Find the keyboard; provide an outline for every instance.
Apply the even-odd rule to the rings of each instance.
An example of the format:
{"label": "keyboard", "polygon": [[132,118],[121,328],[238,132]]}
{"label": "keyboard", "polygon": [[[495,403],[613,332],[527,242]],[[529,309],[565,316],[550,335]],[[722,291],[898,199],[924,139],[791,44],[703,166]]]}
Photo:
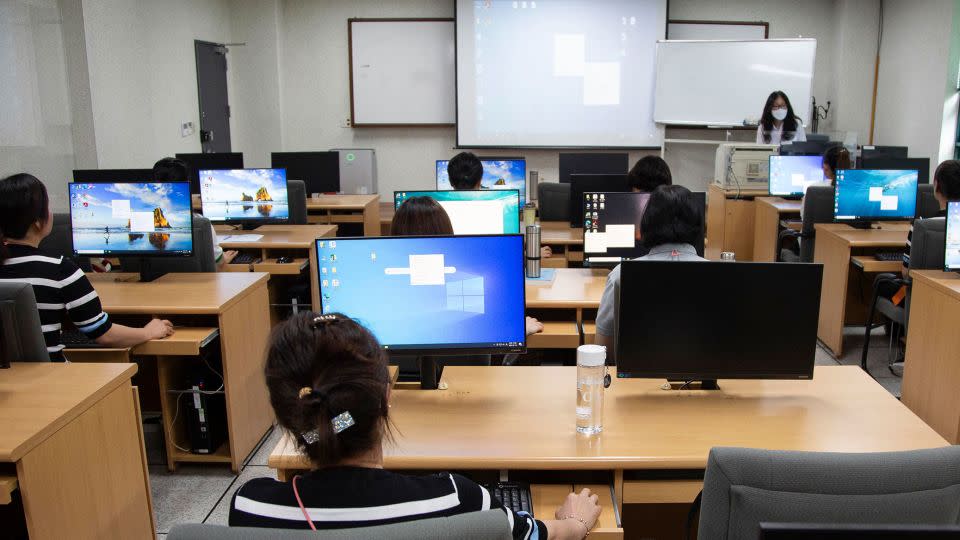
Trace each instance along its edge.
{"label": "keyboard", "polygon": [[61,341],[67,349],[71,349],[98,348],[103,347],[90,339],[83,333],[76,330],[66,330],[61,333]]}
{"label": "keyboard", "polygon": [[887,261],[891,262],[902,261],[904,253],[900,252],[879,252],[874,254],[875,259],[879,261]]}
{"label": "keyboard", "polygon": [[488,491],[507,508],[517,512],[522,511],[527,512],[533,517],[532,498],[528,484],[517,482],[498,482],[490,484],[482,484]]}
{"label": "keyboard", "polygon": [[240,253],[232,260],[231,264],[253,264],[259,261],[260,259],[248,253]]}

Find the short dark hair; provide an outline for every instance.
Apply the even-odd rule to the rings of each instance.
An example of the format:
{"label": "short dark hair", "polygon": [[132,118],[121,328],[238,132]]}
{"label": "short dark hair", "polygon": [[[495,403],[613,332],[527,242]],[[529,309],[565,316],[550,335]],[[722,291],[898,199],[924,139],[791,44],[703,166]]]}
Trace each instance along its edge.
{"label": "short dark hair", "polygon": [[391,224],[391,235],[396,236],[441,235],[451,235],[455,233],[448,215],[442,206],[433,198],[426,196],[408,198],[397,210]]}
{"label": "short dark hair", "polygon": [[[826,149],[823,154],[823,163],[828,166],[835,176],[837,170],[844,169],[849,169],[851,165],[850,153],[843,145],[835,145]],[[835,180],[831,180],[831,184],[834,184]]]}
{"label": "short dark hair", "polygon": [[156,162],[153,167],[153,180],[156,182],[180,182],[189,181],[190,177],[190,167],[186,162],[180,159],[172,157],[164,157]]}
{"label": "short dark hair", "polygon": [[694,203],[692,194],[686,187],[676,185],[658,187],[651,195],[641,220],[640,227],[643,244],[649,249],[664,244],[674,243],[697,244],[703,233],[704,218],[702,210]]}
{"label": "short dark hair", "polygon": [[939,165],[934,173],[935,189],[945,197],[949,201],[960,201],[960,160],[946,160]]}
{"label": "short dark hair", "polygon": [[481,160],[471,152],[461,152],[448,161],[447,170],[450,184],[456,190],[470,190],[478,188],[483,178],[483,169]]}
{"label": "short dark hair", "polygon": [[[387,396],[389,380],[387,359],[375,337],[366,329],[345,315],[337,314],[323,315],[313,312],[301,312],[275,327],[270,338],[265,368],[266,384],[278,423],[293,436],[300,450],[319,468],[332,466],[344,460],[367,452],[381,444],[384,437],[390,438]],[[338,433],[334,431],[332,420],[343,413],[349,413],[355,424]]]}
{"label": "short dark hair", "polygon": [[0,264],[9,256],[3,241],[8,238],[18,240],[24,238],[34,223],[39,222],[45,225],[49,216],[49,199],[47,191],[43,183],[34,176],[26,173],[21,173],[12,175],[0,180]]}
{"label": "short dark hair", "polygon": [[637,161],[627,176],[630,187],[644,193],[649,193],[654,191],[658,187],[662,185],[672,185],[672,176],[668,165],[661,157],[649,155],[644,157]]}

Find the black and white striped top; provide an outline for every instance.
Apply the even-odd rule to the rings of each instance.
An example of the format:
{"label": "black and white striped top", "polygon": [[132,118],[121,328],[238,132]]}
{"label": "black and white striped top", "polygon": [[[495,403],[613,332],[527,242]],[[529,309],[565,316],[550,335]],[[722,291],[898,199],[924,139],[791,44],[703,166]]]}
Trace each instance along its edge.
{"label": "black and white striped top", "polygon": [[[484,488],[462,476],[448,473],[423,476],[410,476],[379,469],[352,467],[333,467],[310,472],[299,477],[296,483],[302,502],[317,530],[373,526],[455,515],[483,510],[502,509],[516,539],[547,539],[547,532],[544,524],[527,515],[508,510]],[[309,529],[309,525],[296,499],[291,483],[280,482],[270,478],[259,478],[247,482],[233,496],[229,518],[230,526]]]}
{"label": "black and white striped top", "polygon": [[112,325],[107,314],[103,312],[99,297],[87,278],[74,262],[66,258],[48,256],[38,249],[29,246],[10,244],[7,246],[10,257],[0,265],[0,282],[31,283],[35,295],[41,323],[48,352],[53,360],[62,359],[61,351],[64,347],[61,341],[61,327],[65,313],[75,327],[91,339],[96,339],[106,333]]}

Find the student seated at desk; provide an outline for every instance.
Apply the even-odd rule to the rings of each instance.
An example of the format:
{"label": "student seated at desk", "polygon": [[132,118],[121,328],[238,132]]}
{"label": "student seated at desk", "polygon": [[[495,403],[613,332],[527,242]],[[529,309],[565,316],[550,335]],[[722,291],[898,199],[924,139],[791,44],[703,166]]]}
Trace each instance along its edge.
{"label": "student seated at desk", "polygon": [[[837,145],[831,147],[824,151],[823,156],[822,168],[824,180],[824,184],[828,184],[831,186],[835,186],[836,171],[842,169],[851,169],[851,164],[850,153],[844,146]],[[801,199],[800,210],[801,208],[801,221],[803,216],[803,207],[805,196]]]}
{"label": "student seated at desk", "polygon": [[[166,157],[157,161],[153,167],[153,180],[156,182],[189,182],[189,165],[182,160],[171,157]],[[234,250],[223,250],[218,241],[218,237],[216,231],[211,223],[211,233],[213,240],[213,248],[214,260],[217,264],[218,270],[221,270],[235,258],[238,252]]]}
{"label": "student seated at desk", "polygon": [[636,162],[627,175],[627,179],[632,191],[642,193],[651,193],[662,185],[672,185],[672,175],[668,165],[663,159],[658,156],[649,155],[642,158]]}
{"label": "student seated at desk", "polygon": [[61,325],[65,314],[76,328],[88,337],[104,347],[119,348],[132,347],[153,339],[162,339],[174,333],[170,321],[155,319],[142,328],[133,328],[113,323],[103,311],[98,295],[87,278],[75,263],[66,258],[47,256],[37,248],[41,240],[50,234],[53,224],[46,187],[35,177],[28,174],[17,174],[0,180],[0,282],[18,282],[31,284],[35,295],[47,349],[53,361],[63,361],[61,334]]}
{"label": "student seated at desk", "polygon": [[786,141],[807,141],[801,120],[795,114],[789,99],[785,93],[779,90],[771,93],[766,101],[758,127],[756,140],[756,144],[774,144],[778,145]]}
{"label": "student seated at desk", "polygon": [[[483,168],[481,160],[474,154],[470,152],[461,152],[448,161],[447,170],[450,184],[456,190],[475,190],[482,189]],[[550,258],[552,255],[552,249],[548,246],[541,246],[541,258]]]}
{"label": "student seated at desk", "polygon": [[[670,185],[657,188],[651,195],[641,220],[640,227],[643,244],[649,248],[648,254],[634,260],[653,260],[700,261],[707,260],[698,256],[694,244],[702,233],[704,216],[698,207],[694,205],[691,192],[683,186]],[[608,276],[605,288],[601,299],[596,321],[596,343],[608,347],[607,358],[615,358],[613,348],[618,329],[617,327],[620,286],[620,266],[616,266]]]}
{"label": "student seated at desk", "polygon": [[249,481],[238,490],[231,501],[229,525],[320,530],[391,524],[493,509],[502,509],[516,539],[584,538],[601,513],[595,496],[585,489],[579,494],[570,493],[556,513],[558,519],[542,521],[507,509],[484,488],[462,476],[448,473],[419,476],[406,475],[383,470],[383,440],[391,440],[389,409],[391,386],[385,355],[373,334],[346,316],[336,314],[320,315],[310,312],[297,314],[274,329],[268,349],[265,372],[270,399],[279,425],[294,438],[300,451],[310,459],[315,469],[287,483],[263,477]]}

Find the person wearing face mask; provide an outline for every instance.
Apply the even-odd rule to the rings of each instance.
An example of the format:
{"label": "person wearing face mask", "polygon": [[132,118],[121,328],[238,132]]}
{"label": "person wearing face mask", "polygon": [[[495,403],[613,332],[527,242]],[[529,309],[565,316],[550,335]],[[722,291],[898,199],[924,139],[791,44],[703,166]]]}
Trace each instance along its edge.
{"label": "person wearing face mask", "polygon": [[787,141],[806,141],[805,133],[800,119],[795,114],[788,97],[784,92],[777,90],[770,94],[765,104],[758,128],[756,143],[761,144],[780,144]]}

